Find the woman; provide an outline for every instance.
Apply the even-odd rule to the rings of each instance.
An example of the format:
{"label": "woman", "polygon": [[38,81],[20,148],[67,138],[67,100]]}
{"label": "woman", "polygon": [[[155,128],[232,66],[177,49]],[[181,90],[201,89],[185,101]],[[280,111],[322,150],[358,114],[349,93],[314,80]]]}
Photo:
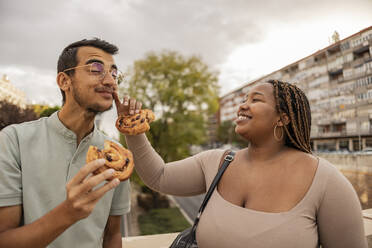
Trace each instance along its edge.
{"label": "woman", "polygon": [[[310,138],[311,115],[308,101],[304,93],[297,87],[288,83],[272,80],[258,85],[251,88],[238,110],[235,131],[248,141],[250,145],[236,153],[235,158],[226,170],[201,217],[197,230],[196,236],[199,248],[231,248],[250,247],[301,248],[328,247],[362,248],[367,247],[364,231],[359,200],[352,186],[347,180],[335,167],[325,160],[311,154]],[[152,148],[145,135],[141,134],[136,136],[126,136],[127,145],[134,155],[136,170],[145,183],[154,190],[173,195],[184,196],[196,195],[206,192],[217,172],[224,150],[209,150],[183,160],[165,164],[161,157]],[[119,112],[127,112],[131,109],[140,108],[140,103],[125,98],[123,104],[116,100]]]}

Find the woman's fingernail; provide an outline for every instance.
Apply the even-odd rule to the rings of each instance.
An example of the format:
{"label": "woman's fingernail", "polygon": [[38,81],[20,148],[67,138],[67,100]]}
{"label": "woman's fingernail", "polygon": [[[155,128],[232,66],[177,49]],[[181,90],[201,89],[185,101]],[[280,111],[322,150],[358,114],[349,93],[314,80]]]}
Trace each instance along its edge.
{"label": "woman's fingernail", "polygon": [[120,181],[119,179],[115,178],[113,181],[114,186],[115,186],[119,185]]}
{"label": "woman's fingernail", "polygon": [[107,171],[109,172],[106,172],[110,175],[111,175],[116,171],[113,169],[108,169]]}

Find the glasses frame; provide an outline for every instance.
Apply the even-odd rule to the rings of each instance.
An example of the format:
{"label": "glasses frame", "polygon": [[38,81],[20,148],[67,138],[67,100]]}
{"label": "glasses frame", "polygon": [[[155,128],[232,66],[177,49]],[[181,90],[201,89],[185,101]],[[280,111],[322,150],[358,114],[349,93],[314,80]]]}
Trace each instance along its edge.
{"label": "glasses frame", "polygon": [[90,69],[89,72],[92,73],[93,73],[91,68],[94,63],[97,63],[102,65],[104,69],[102,73],[100,74],[99,75],[99,80],[103,80],[105,77],[108,71],[113,71],[112,69],[116,70],[116,76],[115,76],[111,73],[110,73],[112,78],[114,79],[117,84],[120,84],[121,81],[124,77],[124,73],[122,73],[119,69],[115,68],[105,69],[104,65],[102,63],[98,62],[94,62],[84,65],[73,67],[63,70],[64,73],[68,71],[80,68],[88,67],[89,65]]}

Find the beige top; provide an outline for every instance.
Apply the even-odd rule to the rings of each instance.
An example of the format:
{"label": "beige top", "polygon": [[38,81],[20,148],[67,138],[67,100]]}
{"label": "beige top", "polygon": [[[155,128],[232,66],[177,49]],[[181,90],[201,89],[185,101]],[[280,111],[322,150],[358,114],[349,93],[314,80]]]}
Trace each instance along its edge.
{"label": "beige top", "polygon": [[[197,230],[197,241],[200,248],[241,248],[246,247],[253,248],[311,248],[318,247],[320,243],[323,248],[367,248],[359,200],[351,184],[334,166],[324,159],[319,159],[319,164],[311,186],[301,201],[289,211],[278,213],[270,213],[243,208],[227,201],[215,190],[202,215]],[[211,183],[216,173],[224,151],[220,150],[210,150],[182,160],[166,164],[150,145],[145,135],[127,136],[127,143],[134,156],[136,170],[145,183],[155,190],[168,194],[183,196],[189,196],[204,193]]]}

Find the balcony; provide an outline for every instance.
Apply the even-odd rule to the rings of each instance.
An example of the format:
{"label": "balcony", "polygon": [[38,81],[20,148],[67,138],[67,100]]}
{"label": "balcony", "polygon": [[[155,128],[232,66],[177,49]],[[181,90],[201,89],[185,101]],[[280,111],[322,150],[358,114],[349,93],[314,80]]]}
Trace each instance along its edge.
{"label": "balcony", "polygon": [[319,132],[315,134],[314,132],[314,136],[317,136],[317,138],[324,138],[339,137],[344,136],[346,135],[346,131],[340,131],[336,132]]}
{"label": "balcony", "polygon": [[[142,236],[124,237],[122,240],[122,246],[126,248],[146,248],[150,247],[155,248],[164,248],[169,247],[172,242],[179,233],[171,233],[167,234],[150,235]],[[367,209],[362,211],[364,224],[365,234],[367,238],[369,243],[372,244],[372,209]],[[368,247],[372,247],[371,245]]]}

